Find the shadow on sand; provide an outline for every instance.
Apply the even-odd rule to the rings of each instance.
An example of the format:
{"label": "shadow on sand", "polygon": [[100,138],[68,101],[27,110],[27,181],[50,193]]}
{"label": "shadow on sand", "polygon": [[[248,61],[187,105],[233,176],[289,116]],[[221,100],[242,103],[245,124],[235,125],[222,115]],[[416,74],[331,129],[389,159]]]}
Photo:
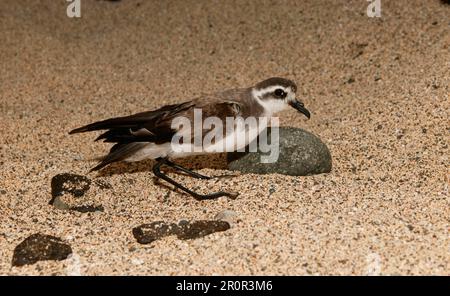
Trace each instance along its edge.
{"label": "shadow on sand", "polygon": [[[222,170],[226,170],[227,166],[226,153],[217,153],[219,154],[203,155],[194,156],[183,158],[173,160],[178,164],[189,169],[193,169],[194,170],[206,168]],[[155,160],[145,160],[138,162],[122,162],[114,163],[99,171],[97,175],[99,177],[105,177],[120,174],[128,173],[151,172],[152,168],[155,163]],[[164,167],[164,171],[165,170],[169,172],[175,171],[170,168]]]}

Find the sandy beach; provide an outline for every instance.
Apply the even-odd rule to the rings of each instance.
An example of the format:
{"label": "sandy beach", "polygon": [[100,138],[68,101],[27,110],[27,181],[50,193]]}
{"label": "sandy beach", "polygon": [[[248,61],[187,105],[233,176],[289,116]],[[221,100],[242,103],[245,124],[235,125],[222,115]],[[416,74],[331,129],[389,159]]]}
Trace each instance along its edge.
{"label": "sandy beach", "polygon": [[[364,0],[250,1],[159,1],[125,0],[116,2],[81,0],[81,18],[69,18],[66,13],[68,1],[23,1],[3,0],[0,5],[0,127],[0,275],[7,275],[341,275],[450,275],[449,133],[450,129],[450,6],[438,0],[382,1],[382,17],[369,18],[366,13],[368,2]],[[69,130],[94,121],[149,110],[229,88],[246,87],[272,76],[285,77],[297,82],[299,95],[313,115],[309,121],[291,109],[280,117],[281,125],[302,128],[319,136],[331,151],[333,166],[331,173],[303,177],[247,174],[220,180],[199,180],[171,173],[174,178],[201,192],[227,189],[240,192],[239,198],[198,201],[155,178],[151,172],[152,161],[115,164],[98,173],[87,173],[111,145],[93,141],[98,134],[68,135]],[[172,234],[149,244],[139,244],[131,229],[146,223],[210,220],[225,209],[237,214],[230,229],[194,239],[183,240]],[[29,236],[36,233],[56,236],[71,246],[72,254],[62,261],[43,261],[18,267],[11,264],[15,247]],[[62,197],[68,204],[101,205],[103,210],[92,212],[62,210],[50,204],[52,178],[62,172],[88,176],[92,183],[85,195],[78,199],[67,194]],[[186,158],[182,163],[205,175],[227,175],[226,156]]]}

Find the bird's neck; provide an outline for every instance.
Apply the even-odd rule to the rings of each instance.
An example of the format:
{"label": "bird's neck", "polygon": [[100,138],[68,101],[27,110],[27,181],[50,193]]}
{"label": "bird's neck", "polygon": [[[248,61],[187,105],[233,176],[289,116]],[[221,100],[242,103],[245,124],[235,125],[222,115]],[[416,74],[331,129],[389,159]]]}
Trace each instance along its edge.
{"label": "bird's neck", "polygon": [[252,93],[252,98],[254,99],[255,103],[259,105],[263,108],[263,112],[262,116],[267,117],[271,117],[277,113],[285,109],[286,109],[286,104],[283,100],[271,99],[261,99],[254,90]]}

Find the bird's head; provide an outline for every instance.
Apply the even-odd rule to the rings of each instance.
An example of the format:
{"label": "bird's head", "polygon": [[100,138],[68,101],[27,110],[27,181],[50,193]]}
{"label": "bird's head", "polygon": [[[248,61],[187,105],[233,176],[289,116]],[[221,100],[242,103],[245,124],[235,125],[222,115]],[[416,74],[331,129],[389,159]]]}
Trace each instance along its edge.
{"label": "bird's head", "polygon": [[296,96],[297,86],[293,81],[286,79],[277,77],[273,77],[258,83],[252,87],[252,95],[264,108],[266,113],[271,115],[275,113],[283,110],[290,106],[302,113],[309,119],[310,117],[310,113],[304,106],[303,102],[297,99]]}

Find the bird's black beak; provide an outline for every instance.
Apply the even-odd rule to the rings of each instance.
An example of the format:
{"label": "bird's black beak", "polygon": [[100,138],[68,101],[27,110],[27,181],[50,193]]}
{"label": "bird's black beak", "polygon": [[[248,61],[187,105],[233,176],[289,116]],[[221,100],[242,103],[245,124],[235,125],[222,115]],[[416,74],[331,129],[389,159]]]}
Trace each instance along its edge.
{"label": "bird's black beak", "polygon": [[303,114],[304,114],[309,120],[311,115],[309,111],[305,108],[303,103],[297,100],[295,100],[290,102],[289,101],[289,105],[297,110]]}

